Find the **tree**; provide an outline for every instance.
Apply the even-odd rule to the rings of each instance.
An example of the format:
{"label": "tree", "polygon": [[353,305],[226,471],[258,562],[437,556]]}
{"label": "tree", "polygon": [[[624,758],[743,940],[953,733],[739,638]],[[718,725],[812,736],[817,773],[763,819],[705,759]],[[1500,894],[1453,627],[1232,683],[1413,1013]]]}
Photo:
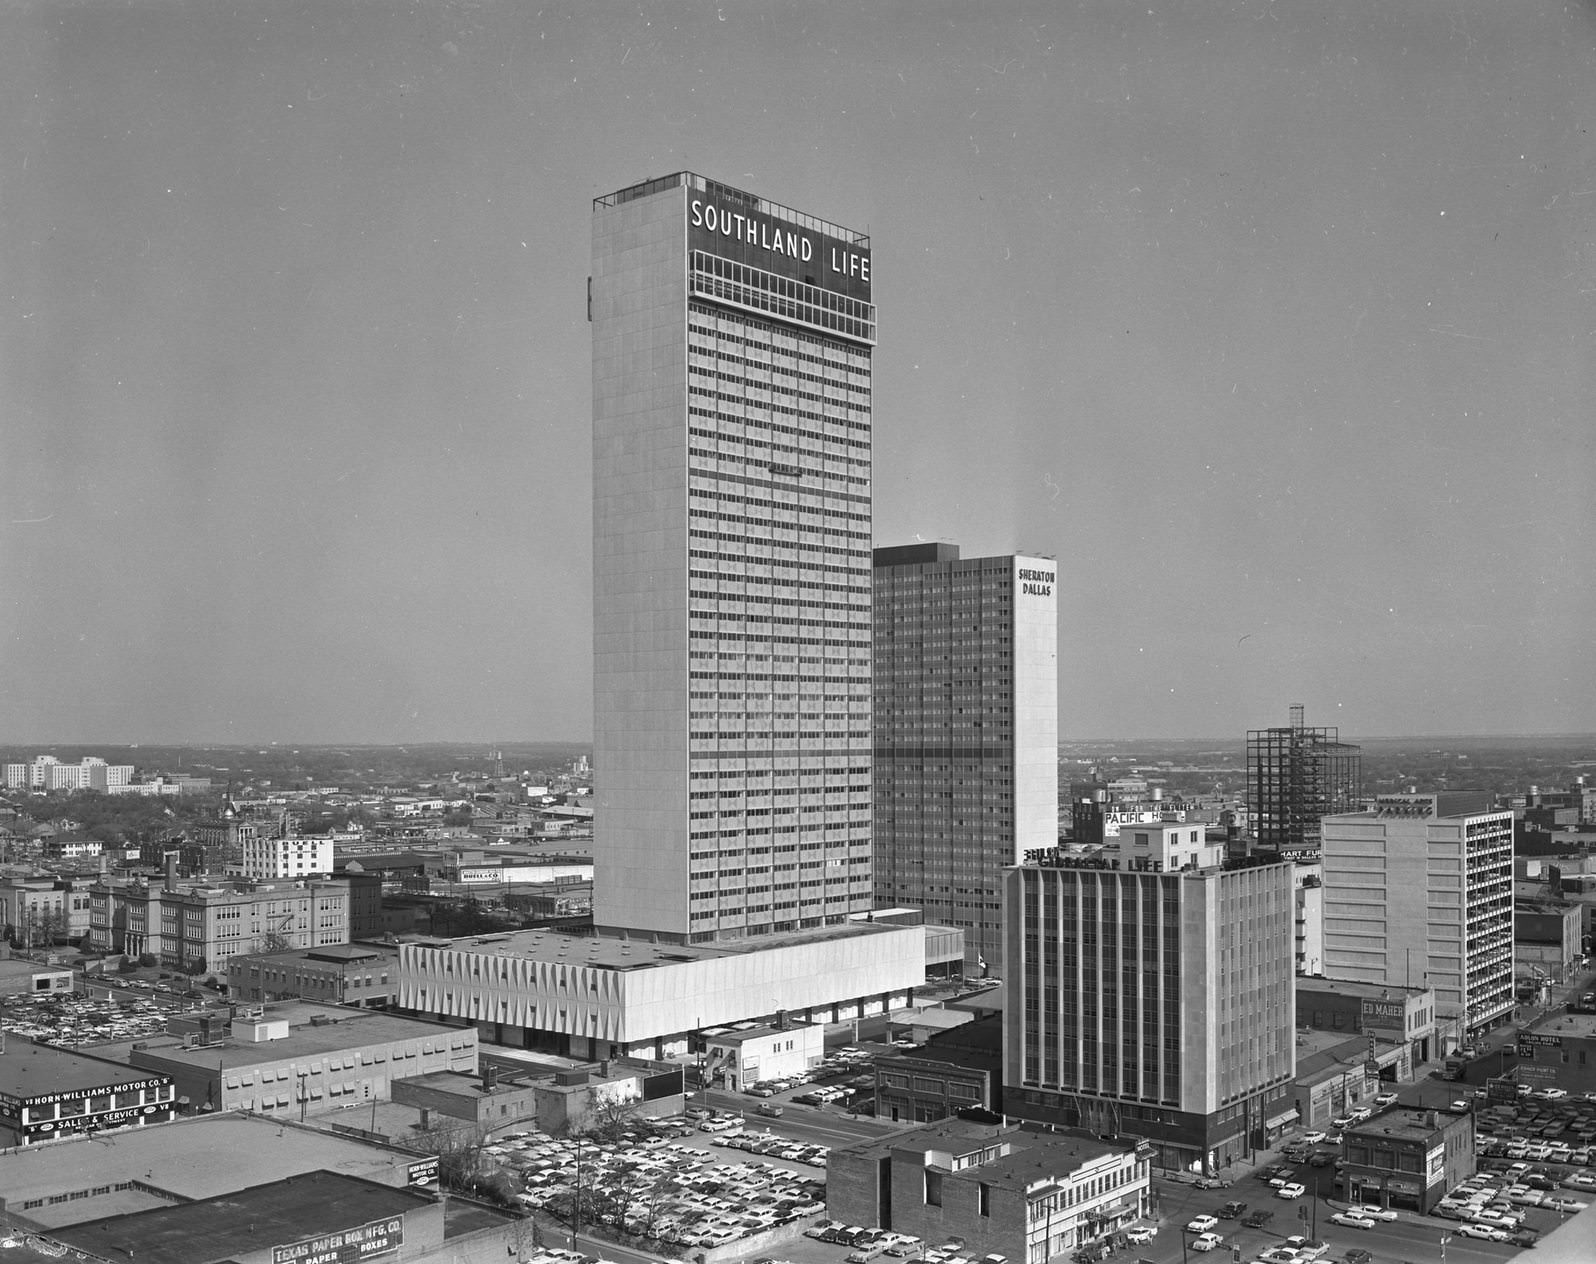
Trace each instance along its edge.
{"label": "tree", "polygon": [[640,1099],[605,1097],[591,1108],[583,1132],[599,1143],[612,1145],[622,1140],[622,1135],[630,1125],[640,1105]]}

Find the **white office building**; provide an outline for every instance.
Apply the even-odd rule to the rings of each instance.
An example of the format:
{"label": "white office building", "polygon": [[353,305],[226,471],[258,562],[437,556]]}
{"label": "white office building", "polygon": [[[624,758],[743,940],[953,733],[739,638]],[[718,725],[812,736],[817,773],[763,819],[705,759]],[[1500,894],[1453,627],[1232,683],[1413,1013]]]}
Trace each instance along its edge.
{"label": "white office building", "polygon": [[1323,972],[1327,977],[1434,989],[1439,1017],[1458,1019],[1469,1033],[1505,1022],[1513,1009],[1513,813],[1494,809],[1486,792],[1379,795],[1370,811],[1323,817],[1321,824],[1324,893]]}
{"label": "white office building", "polygon": [[595,713],[595,924],[689,944],[837,925],[871,901],[871,362],[876,333],[867,236],[692,173],[681,172],[600,197],[594,202],[589,314],[593,329]]}

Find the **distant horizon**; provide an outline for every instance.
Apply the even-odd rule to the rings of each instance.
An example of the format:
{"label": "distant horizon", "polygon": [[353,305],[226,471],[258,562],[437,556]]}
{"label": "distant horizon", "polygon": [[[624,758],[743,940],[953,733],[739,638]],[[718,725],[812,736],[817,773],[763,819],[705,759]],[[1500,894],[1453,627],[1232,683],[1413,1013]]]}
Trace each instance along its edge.
{"label": "distant horizon", "polygon": [[[457,747],[488,750],[506,746],[559,746],[592,747],[592,739],[540,738],[447,739],[403,741],[329,740],[249,740],[231,739],[223,741],[150,739],[138,741],[40,741],[14,740],[0,741],[0,750],[30,750],[44,755],[54,749],[90,749],[95,747],[133,749],[152,747],[179,749],[394,749],[399,750],[423,747]],[[1596,741],[1596,731],[1496,732],[1448,732],[1339,735],[1346,742],[1466,740],[1476,741],[1507,740]],[[1059,737],[1058,746],[1100,743],[1233,743],[1245,746],[1245,730],[1239,736],[1207,735],[1189,736],[1153,735]],[[1287,725],[1257,725],[1257,730]]]}

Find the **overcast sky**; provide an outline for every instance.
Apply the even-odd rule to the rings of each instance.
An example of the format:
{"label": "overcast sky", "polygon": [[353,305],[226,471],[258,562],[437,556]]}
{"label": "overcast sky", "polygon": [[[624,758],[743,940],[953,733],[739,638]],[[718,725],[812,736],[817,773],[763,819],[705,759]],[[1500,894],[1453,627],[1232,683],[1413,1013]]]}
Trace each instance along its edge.
{"label": "overcast sky", "polygon": [[1344,735],[1596,731],[1596,8],[1541,0],[1019,3],[429,4],[21,1],[0,13],[0,294],[0,739],[17,743],[583,739],[591,735],[590,337],[584,311],[592,197],[685,168],[872,234],[881,337],[874,362],[876,543],[952,539],[970,556],[1023,550],[1058,556],[1062,736],[1220,736],[1285,721],[1292,701]]}

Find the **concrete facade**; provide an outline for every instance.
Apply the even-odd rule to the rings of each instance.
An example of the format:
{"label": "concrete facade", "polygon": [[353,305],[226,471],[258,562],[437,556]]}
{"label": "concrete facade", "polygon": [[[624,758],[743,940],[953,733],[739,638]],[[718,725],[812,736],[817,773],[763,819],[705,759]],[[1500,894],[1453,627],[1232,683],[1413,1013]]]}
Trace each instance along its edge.
{"label": "concrete facade", "polygon": [[595,924],[695,943],[837,924],[870,901],[870,682],[871,364],[875,312],[869,301],[867,237],[684,171],[600,198],[594,204],[589,316],[593,328]]}
{"label": "concrete facade", "polygon": [[824,1058],[824,1025],[817,1023],[747,1029],[705,1035],[705,1058],[703,1069],[706,1084],[720,1083],[733,1092],[764,1080],[776,1079],[807,1070]]}
{"label": "concrete facade", "polygon": [[932,544],[874,550],[874,880],[876,904],[920,906],[929,920],[963,928],[969,964],[1002,968],[1002,869],[1020,863],[1028,850],[1055,846],[1058,838],[1057,565],[1055,558],[1023,555],[960,559],[956,545]]}
{"label": "concrete facade", "polygon": [[[1154,1143],[1159,1166],[1215,1170],[1268,1143],[1296,1115],[1289,1098],[1294,1074],[1293,879],[1290,863],[1239,862],[1158,872],[1149,857],[1136,857],[1135,825],[1123,831],[1121,855],[1018,867],[1008,874],[1005,1039],[1005,1109],[1011,1114],[1103,1133],[1139,1135]],[[1213,854],[1200,848],[1198,865]]]}
{"label": "concrete facade", "polygon": [[182,1038],[153,1038],[108,1046],[135,1068],[167,1074],[192,1106],[220,1111],[239,1110],[294,1119],[329,1106],[389,1101],[394,1080],[445,1070],[472,1072],[477,1066],[478,1035],[474,1029],[444,1026],[376,1011],[292,1001],[243,1011],[225,1028]]}
{"label": "concrete facade", "polygon": [[923,927],[856,922],[820,931],[690,946],[652,944],[629,938],[566,935],[557,931],[529,931],[436,943],[401,944],[399,1008],[445,1021],[473,1023],[493,1042],[593,1060],[630,1055],[656,1059],[688,1056],[696,1031],[784,1013],[796,1020],[824,1023],[883,1013],[903,1006],[923,980],[926,934]]}
{"label": "concrete facade", "polygon": [[1332,977],[1403,986],[1426,984],[1435,991],[1440,1017],[1459,1019],[1470,1033],[1505,1022],[1513,1009],[1512,812],[1490,810],[1488,794],[1380,795],[1371,811],[1325,817],[1321,823],[1325,896],[1325,973]]}

